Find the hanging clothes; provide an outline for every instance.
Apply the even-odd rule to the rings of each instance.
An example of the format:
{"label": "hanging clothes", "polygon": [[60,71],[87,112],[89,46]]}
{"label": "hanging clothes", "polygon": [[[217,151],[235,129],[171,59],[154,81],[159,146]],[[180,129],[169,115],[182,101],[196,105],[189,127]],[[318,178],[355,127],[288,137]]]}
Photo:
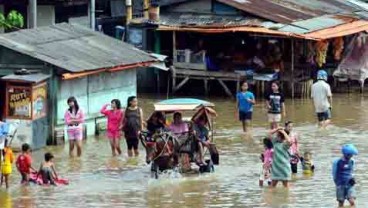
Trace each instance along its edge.
{"label": "hanging clothes", "polygon": [[321,67],[326,63],[327,52],[329,44],[329,42],[324,40],[325,41],[320,41],[316,43],[315,48],[316,46],[316,62],[320,68]]}
{"label": "hanging clothes", "polygon": [[344,41],[342,37],[338,37],[333,40],[333,46],[334,50],[333,55],[334,53],[334,58],[336,61],[340,61],[341,60],[341,56],[344,48]]}

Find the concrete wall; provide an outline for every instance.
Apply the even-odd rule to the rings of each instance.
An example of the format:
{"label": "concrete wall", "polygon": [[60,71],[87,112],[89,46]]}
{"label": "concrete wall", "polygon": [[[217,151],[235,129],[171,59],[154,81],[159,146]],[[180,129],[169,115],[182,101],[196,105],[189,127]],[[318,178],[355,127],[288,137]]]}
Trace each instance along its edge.
{"label": "concrete wall", "polygon": [[71,96],[75,96],[77,99],[80,106],[86,115],[87,134],[92,136],[95,132],[94,118],[102,115],[99,112],[103,104],[109,103],[113,99],[120,99],[124,108],[126,105],[126,101],[129,96],[136,95],[137,88],[136,83],[136,69],[131,70],[126,70],[118,72],[108,73],[103,73],[78,79],[66,80],[61,81],[61,83],[59,87],[57,109],[57,122],[59,126],[62,126],[64,122],[64,114],[68,107],[67,104],[67,99]]}
{"label": "concrete wall", "polygon": [[[55,7],[51,5],[38,5],[37,8],[37,27],[47,26],[55,24]],[[27,25],[29,29],[30,23],[31,22],[29,22],[31,18],[27,18]],[[29,5],[28,7],[28,12],[29,16],[31,14],[29,9]]]}
{"label": "concrete wall", "polygon": [[37,26],[39,27],[43,26],[47,26],[55,24],[55,7],[51,5],[52,6],[46,5],[40,5],[38,6],[37,7],[38,11],[37,12]]}

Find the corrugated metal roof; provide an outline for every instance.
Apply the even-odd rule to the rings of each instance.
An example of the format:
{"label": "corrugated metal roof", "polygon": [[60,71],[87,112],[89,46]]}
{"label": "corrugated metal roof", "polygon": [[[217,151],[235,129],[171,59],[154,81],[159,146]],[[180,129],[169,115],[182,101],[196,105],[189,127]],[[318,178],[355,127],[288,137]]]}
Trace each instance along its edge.
{"label": "corrugated metal roof", "polygon": [[63,23],[55,25],[33,29],[22,30],[15,32],[0,35],[0,45],[43,61],[71,72],[77,72],[129,65],[154,61],[155,59],[148,54],[128,44],[81,26]]}
{"label": "corrugated metal roof", "polygon": [[5,76],[1,78],[2,80],[15,81],[21,81],[26,82],[37,83],[47,79],[51,76],[50,75],[39,73],[32,73],[34,74],[30,74],[20,75],[12,74]]}
{"label": "corrugated metal roof", "polygon": [[326,16],[315,17],[317,18],[312,18],[307,20],[297,21],[285,26],[278,29],[280,31],[296,33],[300,34],[307,33],[327,28],[332,27],[343,24],[353,21],[352,19],[346,18],[340,18],[336,16],[328,15],[324,15]]}
{"label": "corrugated metal roof", "polygon": [[177,27],[204,27],[219,28],[239,26],[260,26],[263,22],[262,20],[254,18],[248,18],[241,16],[229,16],[209,14],[196,14],[184,13],[186,14],[178,13],[168,13],[160,15],[160,21],[158,24],[166,26]]}
{"label": "corrugated metal roof", "polygon": [[216,0],[222,3],[232,6],[238,9],[252,14],[266,19],[280,23],[289,23],[309,19],[320,16],[331,14],[343,14],[352,15],[356,12],[365,10],[360,6],[344,0],[276,0]]}

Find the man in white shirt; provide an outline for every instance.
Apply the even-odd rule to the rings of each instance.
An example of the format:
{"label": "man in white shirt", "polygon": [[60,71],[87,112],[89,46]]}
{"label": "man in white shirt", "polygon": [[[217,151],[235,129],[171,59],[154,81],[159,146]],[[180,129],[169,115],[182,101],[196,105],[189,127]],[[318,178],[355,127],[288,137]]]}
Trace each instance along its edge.
{"label": "man in white shirt", "polygon": [[332,99],[332,95],[330,86],[327,82],[328,76],[327,72],[323,70],[319,70],[317,75],[317,79],[318,81],[312,85],[311,94],[311,98],[313,99],[314,103],[315,111],[317,114],[319,125],[322,128],[326,128],[331,121],[331,115]]}

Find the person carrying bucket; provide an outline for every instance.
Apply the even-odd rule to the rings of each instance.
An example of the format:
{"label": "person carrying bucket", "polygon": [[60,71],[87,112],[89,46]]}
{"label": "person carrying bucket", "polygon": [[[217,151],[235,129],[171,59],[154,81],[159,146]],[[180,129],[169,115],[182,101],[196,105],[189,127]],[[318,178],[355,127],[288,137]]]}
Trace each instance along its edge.
{"label": "person carrying bucket", "polygon": [[336,195],[339,207],[344,207],[344,200],[348,200],[351,206],[355,206],[355,191],[354,187],[355,183],[355,179],[353,177],[353,173],[355,166],[355,162],[352,158],[353,156],[358,154],[358,150],[356,148],[353,144],[347,144],[342,147],[342,151],[343,157],[339,159],[336,159],[333,163],[332,174],[334,182],[336,186]]}
{"label": "person carrying bucket", "polygon": [[319,70],[317,74],[317,82],[312,85],[311,92],[311,98],[313,99],[314,103],[315,111],[317,115],[318,120],[320,128],[325,128],[330,124],[331,120],[332,97],[331,89],[329,84],[327,83],[328,75],[326,71],[324,70]]}

